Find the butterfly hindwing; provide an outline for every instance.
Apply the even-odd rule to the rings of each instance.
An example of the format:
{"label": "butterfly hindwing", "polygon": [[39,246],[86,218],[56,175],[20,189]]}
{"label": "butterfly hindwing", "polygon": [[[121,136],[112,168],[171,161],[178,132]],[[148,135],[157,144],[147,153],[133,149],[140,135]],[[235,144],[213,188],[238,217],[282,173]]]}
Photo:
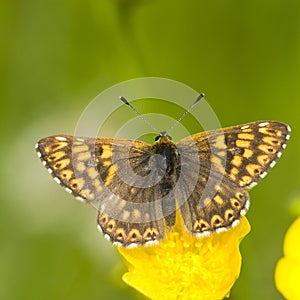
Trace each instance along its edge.
{"label": "butterfly hindwing", "polygon": [[185,200],[179,208],[183,222],[187,231],[199,237],[216,231],[218,232],[235,225],[237,220],[239,220],[241,216],[245,214],[249,206],[249,200],[248,193],[244,190],[232,184],[226,176],[223,176],[219,173],[209,174],[209,169],[207,173],[205,171],[200,175],[193,191],[191,194],[181,195]]}

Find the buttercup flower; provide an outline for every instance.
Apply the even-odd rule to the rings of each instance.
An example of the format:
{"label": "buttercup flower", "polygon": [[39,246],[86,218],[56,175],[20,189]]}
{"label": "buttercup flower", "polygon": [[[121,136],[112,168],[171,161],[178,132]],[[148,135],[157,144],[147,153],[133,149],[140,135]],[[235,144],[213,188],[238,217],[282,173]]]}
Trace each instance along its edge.
{"label": "buttercup flower", "polygon": [[278,262],[276,267],[275,276],[275,280],[277,288],[284,296],[287,300],[300,300],[300,288],[299,284],[300,278],[300,216],[290,227],[287,232],[285,237],[284,244],[284,255]]}
{"label": "buttercup flower", "polygon": [[242,217],[241,222],[235,227],[227,231],[210,235],[210,236],[198,239],[186,232],[181,221],[177,221],[173,232],[168,233],[167,238],[162,241],[157,245],[152,247],[141,247],[133,249],[119,248],[119,252],[123,258],[129,271],[123,275],[123,279],[126,283],[139,291],[150,299],[159,300],[187,299],[191,300],[195,299],[208,300],[219,300],[229,295],[230,290],[239,275],[241,266],[241,256],[239,250],[239,245],[244,236],[250,231],[250,226],[246,218]]}

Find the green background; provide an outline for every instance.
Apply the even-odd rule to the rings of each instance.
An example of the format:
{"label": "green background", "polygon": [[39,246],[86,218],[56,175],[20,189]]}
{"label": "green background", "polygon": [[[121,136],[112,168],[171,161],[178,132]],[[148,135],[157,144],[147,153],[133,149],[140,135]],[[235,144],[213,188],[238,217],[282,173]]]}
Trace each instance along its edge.
{"label": "green background", "polygon": [[[103,90],[119,82],[137,77],[150,76],[167,77],[184,83],[199,91],[206,93],[206,97],[224,127],[264,119],[272,119],[289,123],[293,130],[290,144],[274,170],[250,193],[252,206],[247,216],[253,229],[241,244],[243,259],[242,272],[232,291],[231,299],[253,300],[284,299],[276,290],[273,279],[276,262],[281,257],[284,234],[299,211],[300,195],[299,179],[300,167],[299,149],[300,119],[300,1],[294,0],[210,1],[116,0],[69,1],[65,0],[2,1],[0,5],[0,44],[1,150],[0,267],[0,299],[144,299],[120,280],[125,268],[115,249],[95,230],[96,212],[90,207],[77,202],[53,181],[35,154],[34,145],[39,138],[58,133],[72,134],[82,112],[92,99]],[[141,101],[138,107],[143,109]]]}

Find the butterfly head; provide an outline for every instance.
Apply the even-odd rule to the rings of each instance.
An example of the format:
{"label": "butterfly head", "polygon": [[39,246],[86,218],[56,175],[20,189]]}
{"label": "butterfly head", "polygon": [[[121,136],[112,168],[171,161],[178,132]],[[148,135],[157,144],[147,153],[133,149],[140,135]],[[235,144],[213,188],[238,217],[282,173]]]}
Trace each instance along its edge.
{"label": "butterfly head", "polygon": [[155,138],[155,142],[158,143],[156,142],[163,143],[167,143],[171,141],[172,141],[172,137],[166,134],[168,133],[165,131],[161,131],[159,135]]}

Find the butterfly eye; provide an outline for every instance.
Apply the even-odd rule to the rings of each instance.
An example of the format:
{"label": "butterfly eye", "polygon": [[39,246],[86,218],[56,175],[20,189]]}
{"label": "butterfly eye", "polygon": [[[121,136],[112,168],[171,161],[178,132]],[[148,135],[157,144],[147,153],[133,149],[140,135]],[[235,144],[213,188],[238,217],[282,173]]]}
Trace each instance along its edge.
{"label": "butterfly eye", "polygon": [[167,134],[167,138],[170,140],[172,140],[172,137],[168,135]]}
{"label": "butterfly eye", "polygon": [[160,134],[159,136],[155,137],[155,142],[159,140],[161,138]]}

